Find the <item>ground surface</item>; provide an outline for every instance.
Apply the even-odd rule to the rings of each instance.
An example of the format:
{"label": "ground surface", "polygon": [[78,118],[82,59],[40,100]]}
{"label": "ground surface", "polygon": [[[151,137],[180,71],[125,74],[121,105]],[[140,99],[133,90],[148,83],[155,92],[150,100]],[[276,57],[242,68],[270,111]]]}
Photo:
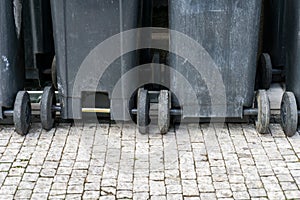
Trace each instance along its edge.
{"label": "ground surface", "polygon": [[152,129],[150,135],[142,135],[137,132],[135,126],[128,124],[119,125],[97,124],[88,124],[76,127],[70,124],[61,124],[55,129],[49,132],[42,131],[39,124],[33,124],[30,134],[24,137],[15,134],[12,126],[0,126],[0,198],[6,200],[15,198],[50,199],[55,198],[66,199],[117,199],[193,199],[214,199],[218,198],[239,199],[259,198],[266,199],[300,199],[300,135],[290,138],[285,138],[279,124],[272,124],[270,128],[271,134],[259,135],[252,124],[200,125],[193,124],[180,126],[179,129],[162,136]]}

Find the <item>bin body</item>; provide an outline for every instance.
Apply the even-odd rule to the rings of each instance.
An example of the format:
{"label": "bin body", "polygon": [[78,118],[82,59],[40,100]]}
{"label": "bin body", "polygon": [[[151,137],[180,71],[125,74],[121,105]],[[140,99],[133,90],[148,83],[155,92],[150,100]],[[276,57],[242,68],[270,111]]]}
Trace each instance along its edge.
{"label": "bin body", "polygon": [[264,42],[263,47],[264,45],[264,52],[269,53],[271,57],[272,63],[273,66],[278,68],[279,67],[283,67],[285,64],[285,38],[284,19],[285,11],[284,7],[285,5],[285,1],[283,0],[265,0],[264,9]]}
{"label": "bin body", "polygon": [[[209,55],[216,65],[218,70],[222,77],[222,81],[216,81],[212,88],[218,88],[222,84],[225,88],[225,93],[222,98],[226,99],[223,104],[215,105],[220,108],[226,108],[226,112],[213,112],[209,90],[201,73],[197,70],[197,66],[192,66],[189,59],[176,56],[170,56],[169,65],[186,78],[192,87],[187,94],[195,93],[199,102],[191,102],[181,103],[177,101],[172,104],[186,109],[190,112],[184,114],[183,118],[198,117],[202,118],[219,117],[233,117],[234,118],[243,116],[243,108],[252,107],[254,95],[255,78],[257,61],[261,7],[261,0],[249,0],[245,1],[235,0],[211,0],[187,1],[169,0],[169,19],[170,29],[182,33],[191,38],[202,46],[204,50]],[[189,52],[189,45],[183,41],[178,41],[171,33],[170,44],[171,51],[176,52],[181,49],[185,52]],[[204,66],[208,63],[205,56],[199,54],[200,61],[196,65],[202,66],[209,73],[211,66]],[[176,75],[171,75],[171,83],[170,87],[176,90],[180,90],[181,83],[177,81]],[[206,79],[213,79],[217,77],[206,77]],[[184,98],[188,99],[191,97],[187,96]],[[199,110],[196,105],[201,106]],[[187,88],[182,89],[187,91]]]}
{"label": "bin body", "polygon": [[[51,7],[54,31],[54,36],[57,66],[57,73],[59,94],[62,107],[62,118],[67,119],[82,119],[81,108],[81,96],[74,95],[73,90],[77,74],[81,65],[91,51],[108,38],[127,30],[133,29],[138,27],[139,4],[139,0],[126,0],[121,1],[117,0],[51,0]],[[136,53],[132,52],[121,56],[108,67],[98,84],[96,91],[87,91],[90,92],[100,92],[107,93],[110,98],[115,85],[124,73],[136,66],[137,62],[137,58]],[[130,39],[125,41],[135,46],[137,36]],[[128,104],[128,99],[120,99],[119,103]],[[96,79],[100,77],[86,77],[87,80]],[[97,59],[89,62],[93,62],[98,63]],[[119,120],[125,120],[121,116]]]}
{"label": "bin body", "polygon": [[286,34],[286,39],[287,37],[286,44],[286,87],[287,91],[290,91],[294,93],[299,107],[300,103],[300,56],[299,58],[300,52],[300,37],[299,33],[300,27],[300,2],[297,0],[287,0],[286,3],[286,17],[285,21],[286,25],[285,29],[288,30]]}
{"label": "bin body", "polygon": [[24,4],[23,12],[24,26],[24,35],[25,57],[26,79],[33,80],[38,80],[42,85],[45,81],[49,81],[51,70],[51,66],[54,54],[54,46],[51,15],[50,0],[27,0]]}
{"label": "bin body", "polygon": [[1,23],[0,32],[0,96],[0,119],[3,119],[3,110],[13,108],[15,98],[17,94],[20,90],[24,89],[24,80],[25,76],[24,74],[23,49],[21,32],[21,20],[22,4],[18,1],[6,0],[8,1],[0,1],[0,25]]}

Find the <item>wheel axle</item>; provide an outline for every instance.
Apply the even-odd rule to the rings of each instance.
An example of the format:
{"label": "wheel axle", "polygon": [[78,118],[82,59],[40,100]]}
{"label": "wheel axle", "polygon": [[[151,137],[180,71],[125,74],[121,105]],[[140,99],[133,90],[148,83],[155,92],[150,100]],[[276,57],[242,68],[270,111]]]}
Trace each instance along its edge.
{"label": "wheel axle", "polygon": [[[182,110],[178,109],[171,109],[170,111],[170,115],[175,116],[181,116],[182,114]],[[131,112],[131,114],[136,115],[137,115],[137,109],[132,109]]]}
{"label": "wheel axle", "polygon": [[14,113],[14,111],[12,110],[6,110],[3,112],[4,116],[8,117],[12,117]]}
{"label": "wheel axle", "polygon": [[253,108],[251,109],[245,109],[244,111],[244,115],[247,116],[257,116],[258,114],[258,109],[257,108]]}

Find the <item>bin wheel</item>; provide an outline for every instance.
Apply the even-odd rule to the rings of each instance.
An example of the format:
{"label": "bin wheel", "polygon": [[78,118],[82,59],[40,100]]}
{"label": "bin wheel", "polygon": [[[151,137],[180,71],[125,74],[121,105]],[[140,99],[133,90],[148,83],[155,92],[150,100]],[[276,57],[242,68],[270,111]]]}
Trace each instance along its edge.
{"label": "bin wheel", "polygon": [[54,56],[51,67],[51,73],[52,83],[55,89],[58,89],[57,80],[57,73],[56,60],[56,56]]}
{"label": "bin wheel", "polygon": [[150,122],[149,113],[150,107],[150,103],[148,95],[148,91],[144,89],[140,88],[138,91],[137,108],[137,123],[139,131],[142,134],[144,134],[148,133],[148,126]]}
{"label": "bin wheel", "polygon": [[42,97],[41,102],[40,112],[40,116],[42,127],[42,128],[46,130],[50,130],[53,128],[55,119],[56,111],[51,108],[56,105],[56,100],[55,93],[53,87],[49,86],[47,87],[45,87]]}
{"label": "bin wheel", "polygon": [[293,93],[291,92],[285,92],[282,98],[281,107],[281,114],[280,112],[281,120],[281,124],[285,134],[289,137],[290,137],[294,136],[297,131],[298,121],[298,113],[296,99]]}
{"label": "bin wheel", "polygon": [[261,81],[260,89],[269,89],[271,85],[272,81],[272,64],[270,55],[266,53],[264,53],[261,55],[260,62],[260,71],[259,69],[260,77],[260,83]]}
{"label": "bin wheel", "polygon": [[31,106],[30,97],[28,93],[24,91],[21,91],[17,93],[16,99],[14,105],[14,111],[13,118],[15,129],[17,133],[24,136],[25,135],[28,133],[31,123]]}
{"label": "bin wheel", "polygon": [[264,134],[268,133],[268,130],[270,122],[270,104],[268,96],[266,90],[259,90],[256,95],[256,106],[258,110],[258,114],[256,124],[256,129],[259,133]]}
{"label": "bin wheel", "polygon": [[165,134],[168,132],[170,124],[170,98],[169,91],[167,90],[161,90],[160,92],[158,106],[158,124],[159,130],[161,134]]}

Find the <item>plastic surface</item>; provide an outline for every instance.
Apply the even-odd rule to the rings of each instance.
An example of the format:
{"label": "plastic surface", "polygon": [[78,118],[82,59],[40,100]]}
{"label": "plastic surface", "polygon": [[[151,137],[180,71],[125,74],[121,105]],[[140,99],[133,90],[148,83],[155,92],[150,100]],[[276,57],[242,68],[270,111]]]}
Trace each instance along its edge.
{"label": "plastic surface", "polygon": [[[51,0],[51,6],[54,30],[54,35],[57,65],[58,89],[62,107],[62,118],[67,119],[81,119],[82,115],[81,111],[82,105],[82,100],[81,92],[84,92],[85,88],[81,89],[75,88],[77,95],[73,93],[74,86],[77,74],[82,63],[92,50],[107,39],[121,32],[138,27],[139,4],[139,0],[122,1],[116,0],[106,1],[84,0]],[[122,74],[134,67],[137,63],[137,55],[133,52],[120,57],[109,66],[102,77],[96,90],[90,92],[103,92],[111,95],[114,86],[119,80]],[[119,110],[119,116],[114,116],[114,120],[128,120],[130,116],[123,113],[128,112]],[[91,71],[91,76],[83,80],[83,84],[87,84],[92,80],[98,79]],[[129,99],[116,99],[116,105],[124,104],[128,105]],[[132,37],[132,39],[124,41],[130,45],[135,45],[137,37]],[[95,60],[90,61],[91,63],[99,61],[101,55]],[[111,105],[112,109],[118,109],[117,106]],[[117,42],[121,49],[122,44]],[[109,51],[109,47],[105,48]]]}
{"label": "plastic surface", "polygon": [[20,32],[21,20],[20,16],[21,14],[22,8],[18,1],[4,1],[0,1],[0,66],[0,119],[4,118],[3,117],[3,110],[13,108],[15,98],[18,92],[24,88],[24,69],[22,49],[23,49],[22,41]]}
{"label": "plastic surface", "polygon": [[286,22],[285,20],[286,25],[285,29],[288,30],[286,34],[287,41],[286,46],[286,60],[287,58],[286,67],[286,87],[287,91],[293,92],[296,98],[298,106],[300,105],[300,56],[299,58],[300,52],[300,37],[299,33],[300,27],[300,0],[286,0]]}
{"label": "plastic surface", "polygon": [[[199,58],[197,64],[209,75],[212,71],[206,56],[208,54],[214,62],[223,80],[216,80],[210,91],[206,85],[205,78],[213,80],[217,78],[213,73],[208,77],[203,77],[203,73],[196,70],[198,66],[192,66],[186,58],[170,56],[169,65],[173,67],[188,80],[192,87],[186,94],[194,94],[198,97],[198,102],[187,102],[183,104],[179,102],[172,102],[176,105],[187,109],[189,111],[183,114],[183,118],[196,117],[243,117],[243,108],[252,106],[253,102],[257,57],[258,51],[261,5],[261,0],[249,0],[245,1],[235,0],[230,1],[226,0],[213,0],[187,1],[169,0],[170,29],[181,32],[199,43],[204,50],[199,55],[194,56]],[[183,41],[180,41],[171,35],[170,44],[171,51],[176,51],[180,50],[189,54],[193,54],[190,49],[189,45]],[[216,112],[213,112],[211,102],[210,92],[214,93],[216,89],[221,88],[222,84],[225,88],[225,93],[221,95],[220,99],[226,99],[224,104],[216,104]],[[182,83],[177,81],[176,76],[171,74],[171,88],[175,89],[180,88]],[[227,108],[225,112],[219,111],[223,108]],[[191,97],[187,96],[184,98],[188,99]],[[186,87],[182,89],[188,90]]]}

